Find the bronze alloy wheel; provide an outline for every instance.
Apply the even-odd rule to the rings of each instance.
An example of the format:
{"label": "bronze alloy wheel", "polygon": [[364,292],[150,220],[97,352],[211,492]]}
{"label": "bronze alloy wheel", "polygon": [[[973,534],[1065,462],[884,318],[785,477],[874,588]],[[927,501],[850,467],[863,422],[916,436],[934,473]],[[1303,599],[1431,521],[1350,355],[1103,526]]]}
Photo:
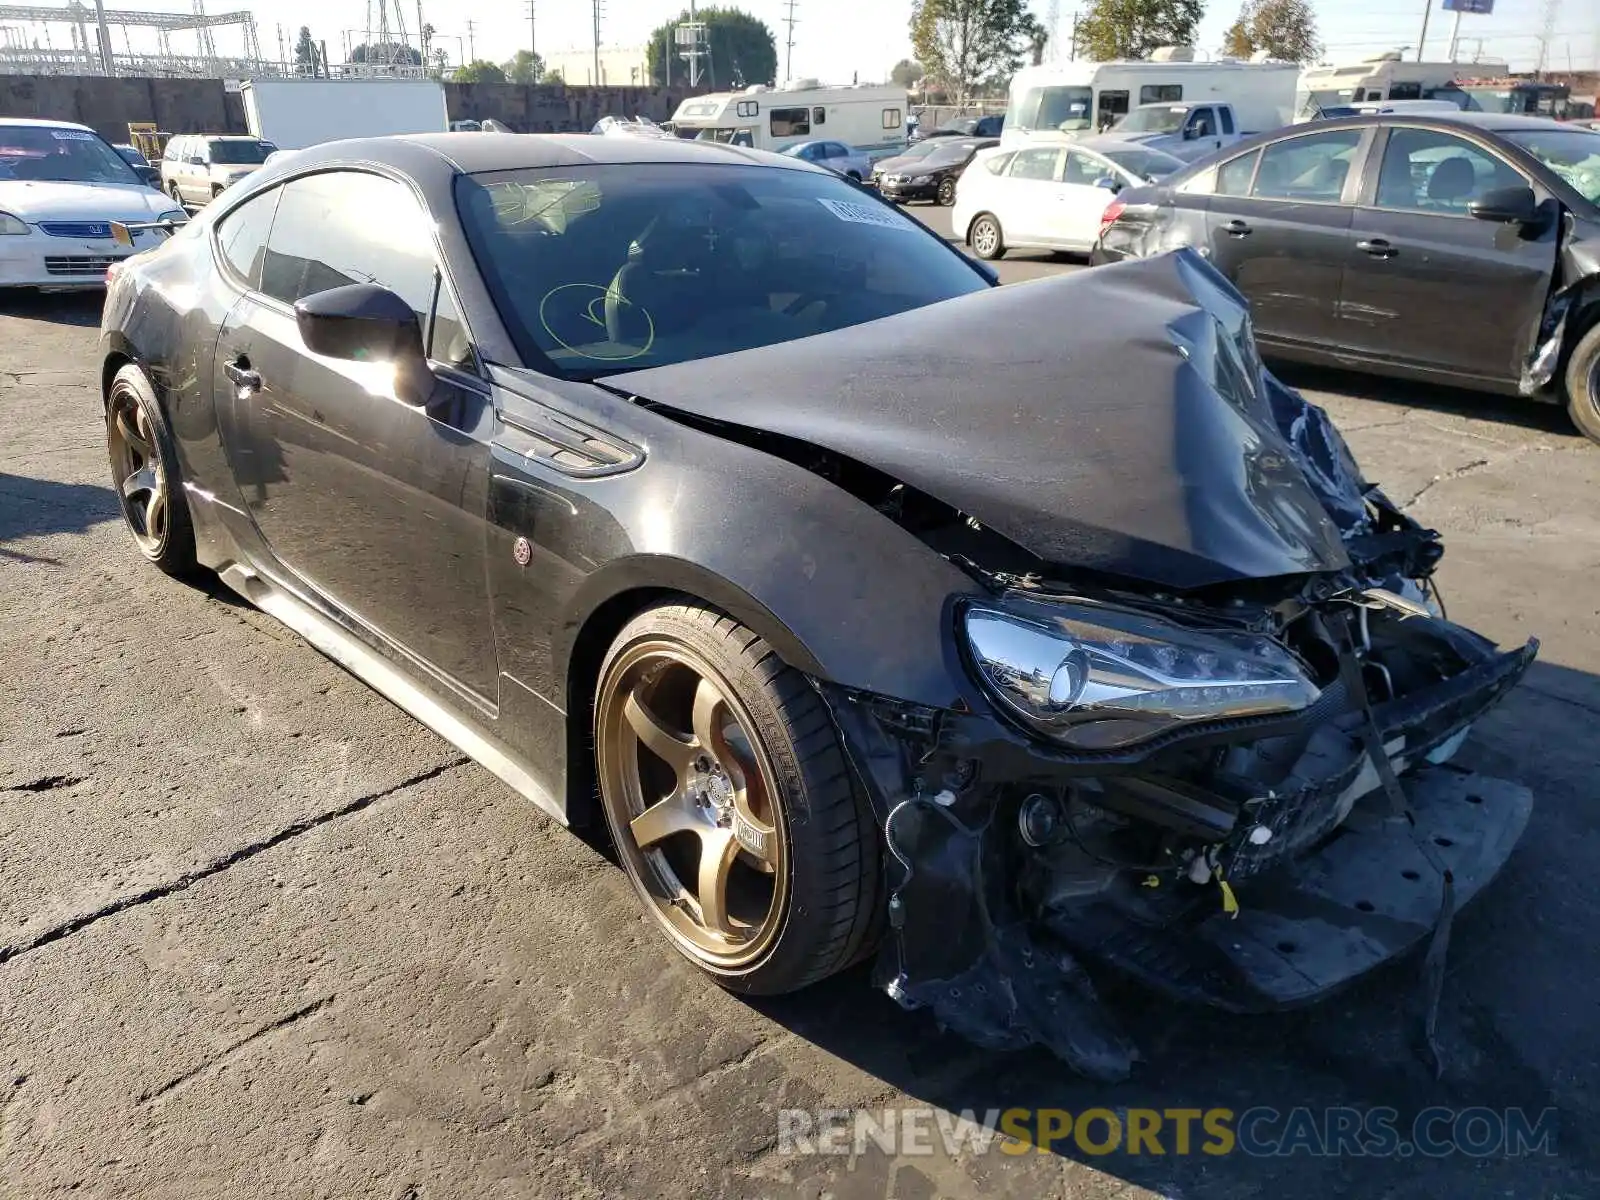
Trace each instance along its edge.
{"label": "bronze alloy wheel", "polygon": [[122,386],[120,379],[113,389],[109,403],[107,437],[112,473],[125,519],[141,551],[150,559],[160,559],[170,535],[172,507],[169,491],[169,473],[163,460],[160,441],[144,405],[133,389]]}
{"label": "bronze alloy wheel", "polygon": [[789,842],[767,753],[749,731],[755,726],[728,683],[705,657],[681,642],[661,637],[631,644],[610,663],[596,700],[596,752],[603,801],[623,865],[653,914],[684,952],[713,971],[736,971],[760,960],[781,931],[789,885]]}

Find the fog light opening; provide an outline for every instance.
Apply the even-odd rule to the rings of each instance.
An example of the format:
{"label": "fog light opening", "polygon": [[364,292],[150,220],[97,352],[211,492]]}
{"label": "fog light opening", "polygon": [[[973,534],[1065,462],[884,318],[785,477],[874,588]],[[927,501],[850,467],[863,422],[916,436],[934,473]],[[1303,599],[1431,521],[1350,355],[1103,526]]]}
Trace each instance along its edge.
{"label": "fog light opening", "polygon": [[1065,809],[1060,797],[1036,793],[1028,796],[1023,802],[1018,813],[1019,834],[1029,847],[1040,848],[1058,843],[1066,833]]}

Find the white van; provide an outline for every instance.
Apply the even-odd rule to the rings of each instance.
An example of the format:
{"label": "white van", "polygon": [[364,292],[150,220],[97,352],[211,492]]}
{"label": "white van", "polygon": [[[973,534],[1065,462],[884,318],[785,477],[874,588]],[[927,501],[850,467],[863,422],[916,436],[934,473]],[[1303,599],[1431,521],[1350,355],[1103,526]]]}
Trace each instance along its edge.
{"label": "white van", "polygon": [[1056,63],[1021,69],[1012,80],[1002,142],[1007,145],[1101,132],[1140,106],[1157,104],[1230,103],[1240,132],[1259,132],[1284,126],[1292,117],[1299,68],[1294,64],[1269,61],[1194,62],[1187,48],[1166,48],[1148,60]]}
{"label": "white van", "polygon": [[1507,73],[1504,65],[1495,63],[1418,62],[1403,60],[1397,52],[1390,52],[1353,63],[1311,67],[1301,74],[1295,102],[1296,120],[1316,119],[1324,109],[1348,107],[1365,102],[1427,99],[1437,90],[1449,88],[1456,79]]}
{"label": "white van", "polygon": [[842,142],[875,158],[904,146],[907,140],[907,97],[903,87],[886,85],[824,86],[812,79],[780,89],[756,84],[740,92],[699,95],[682,102],[670,122],[677,136],[777,151],[802,142],[820,139]]}

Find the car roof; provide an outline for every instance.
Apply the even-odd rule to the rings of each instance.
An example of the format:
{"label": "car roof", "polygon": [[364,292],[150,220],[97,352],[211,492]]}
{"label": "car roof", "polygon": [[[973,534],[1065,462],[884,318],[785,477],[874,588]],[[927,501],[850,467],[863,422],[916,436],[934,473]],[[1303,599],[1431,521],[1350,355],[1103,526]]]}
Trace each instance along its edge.
{"label": "car roof", "polygon": [[0,125],[42,128],[51,128],[81,130],[93,132],[91,127],[78,123],[47,119],[0,116]]}
{"label": "car roof", "polygon": [[193,135],[209,141],[238,142],[263,142],[270,139],[259,138],[252,135],[224,134],[202,134]]}
{"label": "car roof", "polygon": [[[1370,114],[1339,118],[1315,123],[1324,128],[1344,126],[1389,125],[1399,124],[1408,125],[1424,124],[1465,127],[1492,133],[1545,129],[1563,126],[1550,118],[1531,116],[1474,112],[1398,111],[1392,113]],[[1302,126],[1295,126],[1291,129],[1301,130]]]}
{"label": "car roof", "polygon": [[534,168],[613,164],[681,163],[686,164],[727,164],[731,162],[812,171],[819,169],[796,159],[776,153],[695,140],[605,136],[586,134],[513,134],[453,132],[406,135],[326,143],[304,149],[295,157],[296,171],[321,163],[363,161],[384,162],[414,148],[428,151],[468,174]]}

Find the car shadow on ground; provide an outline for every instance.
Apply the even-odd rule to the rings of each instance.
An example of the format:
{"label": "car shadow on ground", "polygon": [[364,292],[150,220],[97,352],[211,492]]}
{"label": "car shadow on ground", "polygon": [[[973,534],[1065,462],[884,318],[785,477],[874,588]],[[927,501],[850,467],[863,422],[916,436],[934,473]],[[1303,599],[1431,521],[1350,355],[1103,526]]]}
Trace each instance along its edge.
{"label": "car shadow on ground", "polygon": [[[1456,916],[1438,1030],[1444,1073],[1437,1079],[1420,1051],[1424,990],[1420,953],[1397,960],[1312,1008],[1264,1015],[1237,1015],[1168,1000],[1126,980],[1097,975],[1102,1000],[1119,1018],[1144,1056],[1127,1081],[1109,1084],[1084,1079],[1042,1049],[987,1052],[941,1030],[925,1012],[904,1012],[873,986],[869,967],[859,967],[798,994],[752,1002],[771,1019],[909,1096],[903,1103],[983,1116],[1013,1109],[1109,1112],[1125,1133],[1115,1151],[1103,1152],[1109,1129],[1103,1116],[1093,1121],[1087,1148],[1068,1131],[1050,1151],[1167,1196],[1187,1198],[1397,1196],[1581,1195],[1600,1164],[1592,1099],[1581,1079],[1589,1050],[1556,1069],[1534,1064],[1521,1031],[1538,1025],[1549,995],[1564,994],[1587,968],[1567,961],[1563,946],[1593,924],[1592,906],[1578,899],[1562,918],[1532,915],[1526,907],[1545,882],[1580,875],[1587,833],[1585,772],[1592,769],[1594,754],[1580,751],[1533,765],[1516,749],[1540,728],[1556,747],[1600,713],[1600,677],[1539,662],[1508,703],[1485,719],[1458,761],[1472,769],[1520,780],[1535,789],[1535,814],[1514,856],[1483,896]],[[1521,1110],[1530,1126],[1555,1130],[1543,1153],[1424,1156],[1410,1149],[1414,1121],[1434,1108]],[[1353,1109],[1365,1120],[1379,1107],[1395,1110],[1396,1147],[1383,1157],[1315,1152],[1338,1147],[1337,1122]],[[1157,1114],[1159,1152],[1128,1153],[1126,1137],[1132,1109]],[[1593,1004],[1580,1015],[1559,1017],[1535,1039],[1594,1039]],[[1201,1114],[1228,1109],[1239,1142],[1230,1154],[1203,1131]],[[1265,1145],[1288,1133],[1292,1120],[1316,1133],[1291,1154],[1262,1152]],[[1173,1112],[1194,1112],[1189,1150],[1181,1154]],[[1244,1115],[1253,1111],[1251,1145],[1243,1143]],[[1002,1162],[1019,1148],[986,1152]],[[1451,1117],[1429,1131],[1449,1135]]]}
{"label": "car shadow on ground", "polygon": [[97,288],[90,290],[53,293],[18,289],[14,292],[0,291],[0,315],[45,323],[93,328],[99,325],[104,301],[104,291]]}
{"label": "car shadow on ground", "polygon": [[1332,368],[1274,361],[1271,369],[1285,384],[1303,390],[1334,392],[1351,398],[1368,400],[1405,409],[1418,409],[1516,426],[1560,438],[1580,439],[1580,434],[1561,405],[1542,400],[1478,392],[1467,389],[1388,378]]}
{"label": "car shadow on ground", "polygon": [[0,560],[55,563],[52,558],[15,549],[8,543],[25,538],[46,537],[60,533],[80,534],[97,525],[120,518],[120,508],[114,490],[104,486],[56,482],[0,472]]}

